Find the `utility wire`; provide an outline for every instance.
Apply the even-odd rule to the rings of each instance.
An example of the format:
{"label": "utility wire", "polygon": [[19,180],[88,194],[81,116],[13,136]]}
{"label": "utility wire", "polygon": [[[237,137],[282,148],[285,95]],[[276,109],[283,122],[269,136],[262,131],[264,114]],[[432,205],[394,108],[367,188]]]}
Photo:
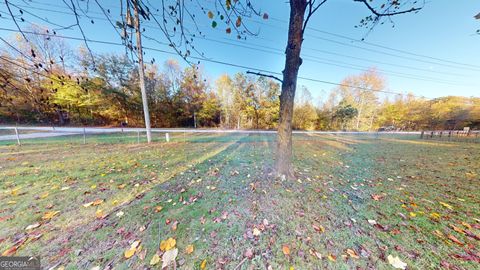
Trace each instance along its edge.
{"label": "utility wire", "polygon": [[[361,87],[345,84],[339,83],[307,77],[302,76],[298,76],[298,78],[306,81],[310,81],[325,84],[345,87],[349,87],[367,91],[398,95],[405,95],[404,93],[372,88]],[[246,70],[254,70],[260,72],[278,75],[282,76],[282,73],[254,67],[236,64],[218,60],[201,58],[199,57],[191,56],[190,58],[223,65],[233,67],[240,68]],[[73,37],[60,35],[56,35],[45,33],[33,33],[35,32],[24,31],[25,33],[30,34],[53,36],[60,38],[70,39],[74,40],[83,41],[83,38]],[[123,46],[123,44],[117,42],[105,41],[90,39],[86,39],[88,42],[104,44],[110,45]],[[175,52],[168,51],[160,49],[143,46],[143,49],[178,56]],[[419,98],[427,99],[426,96],[412,95]],[[0,30],[14,31],[16,30],[10,29],[0,28]]]}

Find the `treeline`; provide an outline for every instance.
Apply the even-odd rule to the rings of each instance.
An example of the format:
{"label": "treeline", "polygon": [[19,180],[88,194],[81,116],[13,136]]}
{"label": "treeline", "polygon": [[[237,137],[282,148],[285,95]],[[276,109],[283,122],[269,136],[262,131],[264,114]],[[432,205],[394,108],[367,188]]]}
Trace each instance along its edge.
{"label": "treeline", "polygon": [[[30,35],[28,45],[19,38],[12,41],[12,47],[5,46],[0,53],[0,123],[38,124],[47,125],[93,125],[116,126],[123,124],[130,126],[143,126],[143,114],[136,64],[126,55],[102,54],[93,56],[85,49],[72,51],[62,39],[39,35]],[[270,79],[237,73],[233,76],[223,75],[212,82],[197,65],[183,68],[174,60],[169,60],[159,66],[153,61],[146,65],[146,84],[152,127],[215,127],[249,129],[275,129],[279,116],[279,84]],[[466,126],[480,128],[480,99],[454,96],[428,100],[409,95],[388,96],[381,93],[386,82],[374,69],[346,78],[339,87],[332,90],[328,98],[322,102],[315,102],[307,87],[299,89],[295,103],[293,125],[295,129],[312,130],[375,130],[381,127],[408,130],[431,129],[457,129]],[[33,29],[40,32],[45,30]]]}

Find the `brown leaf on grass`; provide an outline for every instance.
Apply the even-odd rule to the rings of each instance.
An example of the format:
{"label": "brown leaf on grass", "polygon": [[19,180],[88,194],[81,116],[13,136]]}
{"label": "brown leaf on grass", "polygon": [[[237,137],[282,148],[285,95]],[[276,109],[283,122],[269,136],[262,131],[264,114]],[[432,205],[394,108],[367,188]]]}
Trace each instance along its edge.
{"label": "brown leaf on grass", "polygon": [[446,237],[452,241],[453,242],[461,246],[465,245],[454,236],[450,234]]}
{"label": "brown leaf on grass", "polygon": [[1,256],[10,256],[14,255],[19,248],[26,242],[27,238],[28,237],[23,237],[15,242],[12,247],[4,251]]}
{"label": "brown leaf on grass", "polygon": [[378,201],[382,200],[384,197],[383,195],[376,194],[372,194],[371,197],[373,200]]}
{"label": "brown leaf on grass", "polygon": [[332,254],[329,254],[327,257],[330,261],[335,262],[336,260],[336,256]]}
{"label": "brown leaf on grass", "polygon": [[162,206],[156,206],[154,212],[155,210],[155,214],[156,213],[160,212],[163,208]]}
{"label": "brown leaf on grass", "polygon": [[186,249],[185,247],[185,252],[186,254],[190,254],[194,251],[194,247],[191,243],[190,245],[187,245]]}
{"label": "brown leaf on grass", "polygon": [[318,252],[312,249],[310,249],[309,252],[311,255],[321,260],[322,258],[322,257],[321,253]]}
{"label": "brown leaf on grass", "polygon": [[465,234],[464,230],[455,226],[456,225],[450,224],[450,227],[455,231],[463,235],[464,234]]}
{"label": "brown leaf on grass", "polygon": [[285,256],[289,256],[290,254],[290,247],[287,245],[283,245],[282,247],[282,251]]}
{"label": "brown leaf on grass", "polygon": [[312,224],[313,229],[317,232],[323,233],[325,230],[325,228],[321,225]]}
{"label": "brown leaf on grass", "polygon": [[351,249],[347,249],[346,252],[351,257],[355,259],[359,259],[359,257],[355,251]]}
{"label": "brown leaf on grass", "polygon": [[464,230],[464,231],[466,234],[468,236],[480,241],[480,236],[476,234],[475,234],[472,232],[468,230]]}

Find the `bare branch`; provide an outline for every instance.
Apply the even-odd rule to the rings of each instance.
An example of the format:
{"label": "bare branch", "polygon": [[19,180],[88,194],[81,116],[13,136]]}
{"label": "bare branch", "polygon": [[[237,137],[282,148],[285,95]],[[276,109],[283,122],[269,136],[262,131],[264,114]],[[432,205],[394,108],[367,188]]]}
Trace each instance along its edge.
{"label": "bare branch", "polygon": [[17,28],[22,35],[27,42],[28,40],[20,27],[17,22],[14,15],[13,14],[10,8],[8,0],[5,0],[5,5],[6,5],[10,15],[14,22]]}
{"label": "bare branch", "polygon": [[401,11],[389,12],[380,12],[378,11],[368,3],[368,0],[354,0],[355,2],[359,2],[364,3],[364,4],[374,15],[378,17],[391,16],[403,14],[418,11],[422,9],[423,8],[417,8],[413,7],[409,9]]}
{"label": "bare branch", "polygon": [[311,0],[307,2],[308,9],[308,13],[303,25],[302,31],[302,35],[304,33],[307,26],[307,24],[312,15],[319,9],[319,7],[323,5],[327,0],[322,0],[319,4],[315,5],[316,0]]}
{"label": "bare branch", "polygon": [[256,75],[258,76],[271,78],[280,82],[283,83],[283,81],[277,77],[272,75],[262,73],[258,72],[247,71],[246,73],[249,74]]}

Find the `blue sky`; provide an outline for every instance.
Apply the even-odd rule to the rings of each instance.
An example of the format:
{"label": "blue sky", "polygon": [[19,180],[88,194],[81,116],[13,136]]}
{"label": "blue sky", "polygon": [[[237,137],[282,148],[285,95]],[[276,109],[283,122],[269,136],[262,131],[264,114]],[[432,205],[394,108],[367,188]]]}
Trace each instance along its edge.
{"label": "blue sky", "polygon": [[[348,75],[357,74],[370,67],[375,67],[383,75],[387,82],[386,90],[405,93],[409,92],[429,98],[449,95],[480,96],[480,52],[480,35],[476,35],[475,31],[480,28],[480,21],[473,18],[480,10],[480,2],[465,0],[461,1],[439,0],[427,2],[424,8],[419,13],[400,15],[393,18],[395,27],[390,23],[379,25],[367,36],[367,28],[354,28],[364,16],[369,14],[364,5],[350,0],[328,0],[311,19],[305,37],[302,54],[304,61],[298,76],[337,83]],[[205,14],[198,13],[198,23],[208,40],[199,38],[195,40],[196,47],[212,60],[234,63],[238,65],[278,72],[282,71],[285,60],[283,54],[286,43],[288,26],[289,4],[284,1],[259,1],[257,7],[270,15],[268,20],[257,18],[246,20],[248,27],[258,32],[258,36],[247,36],[247,40],[238,41],[233,34],[229,35],[225,34],[225,25],[219,24],[214,30],[210,26],[210,21]],[[29,21],[51,27],[37,17],[46,18],[50,21],[62,25],[71,25],[75,19],[62,1],[29,0],[29,6],[23,1],[12,1],[35,15],[23,14],[25,21],[19,25],[27,29]],[[119,38],[107,21],[94,18],[95,24],[90,24],[90,19],[81,18],[87,38],[105,41],[121,42]],[[202,61],[201,65],[211,82],[224,73],[246,72],[246,69]],[[307,86],[316,99],[323,99],[334,86],[322,83],[299,79],[298,84]],[[146,49],[146,60],[155,58],[157,63],[176,57],[181,65],[187,66],[182,60],[174,55],[152,51]],[[124,47],[117,46],[88,43],[94,52],[125,53]],[[7,19],[6,7],[3,1],[0,5],[1,28],[15,29],[13,22]],[[145,22],[146,35],[165,41],[160,31],[150,22]],[[118,1],[100,1],[104,7],[111,9],[112,14],[118,14]],[[89,12],[93,17],[104,18],[94,1],[90,1]],[[144,39],[144,46],[172,51],[169,47]],[[80,33],[76,28],[57,32],[62,35],[80,37]],[[12,39],[13,32],[0,30],[0,36]],[[69,44],[74,48],[80,46],[82,42],[69,40]],[[212,5],[213,0],[204,1],[198,0],[207,7]],[[366,36],[367,43],[358,40]],[[18,9],[13,7],[14,14],[19,14]]]}

